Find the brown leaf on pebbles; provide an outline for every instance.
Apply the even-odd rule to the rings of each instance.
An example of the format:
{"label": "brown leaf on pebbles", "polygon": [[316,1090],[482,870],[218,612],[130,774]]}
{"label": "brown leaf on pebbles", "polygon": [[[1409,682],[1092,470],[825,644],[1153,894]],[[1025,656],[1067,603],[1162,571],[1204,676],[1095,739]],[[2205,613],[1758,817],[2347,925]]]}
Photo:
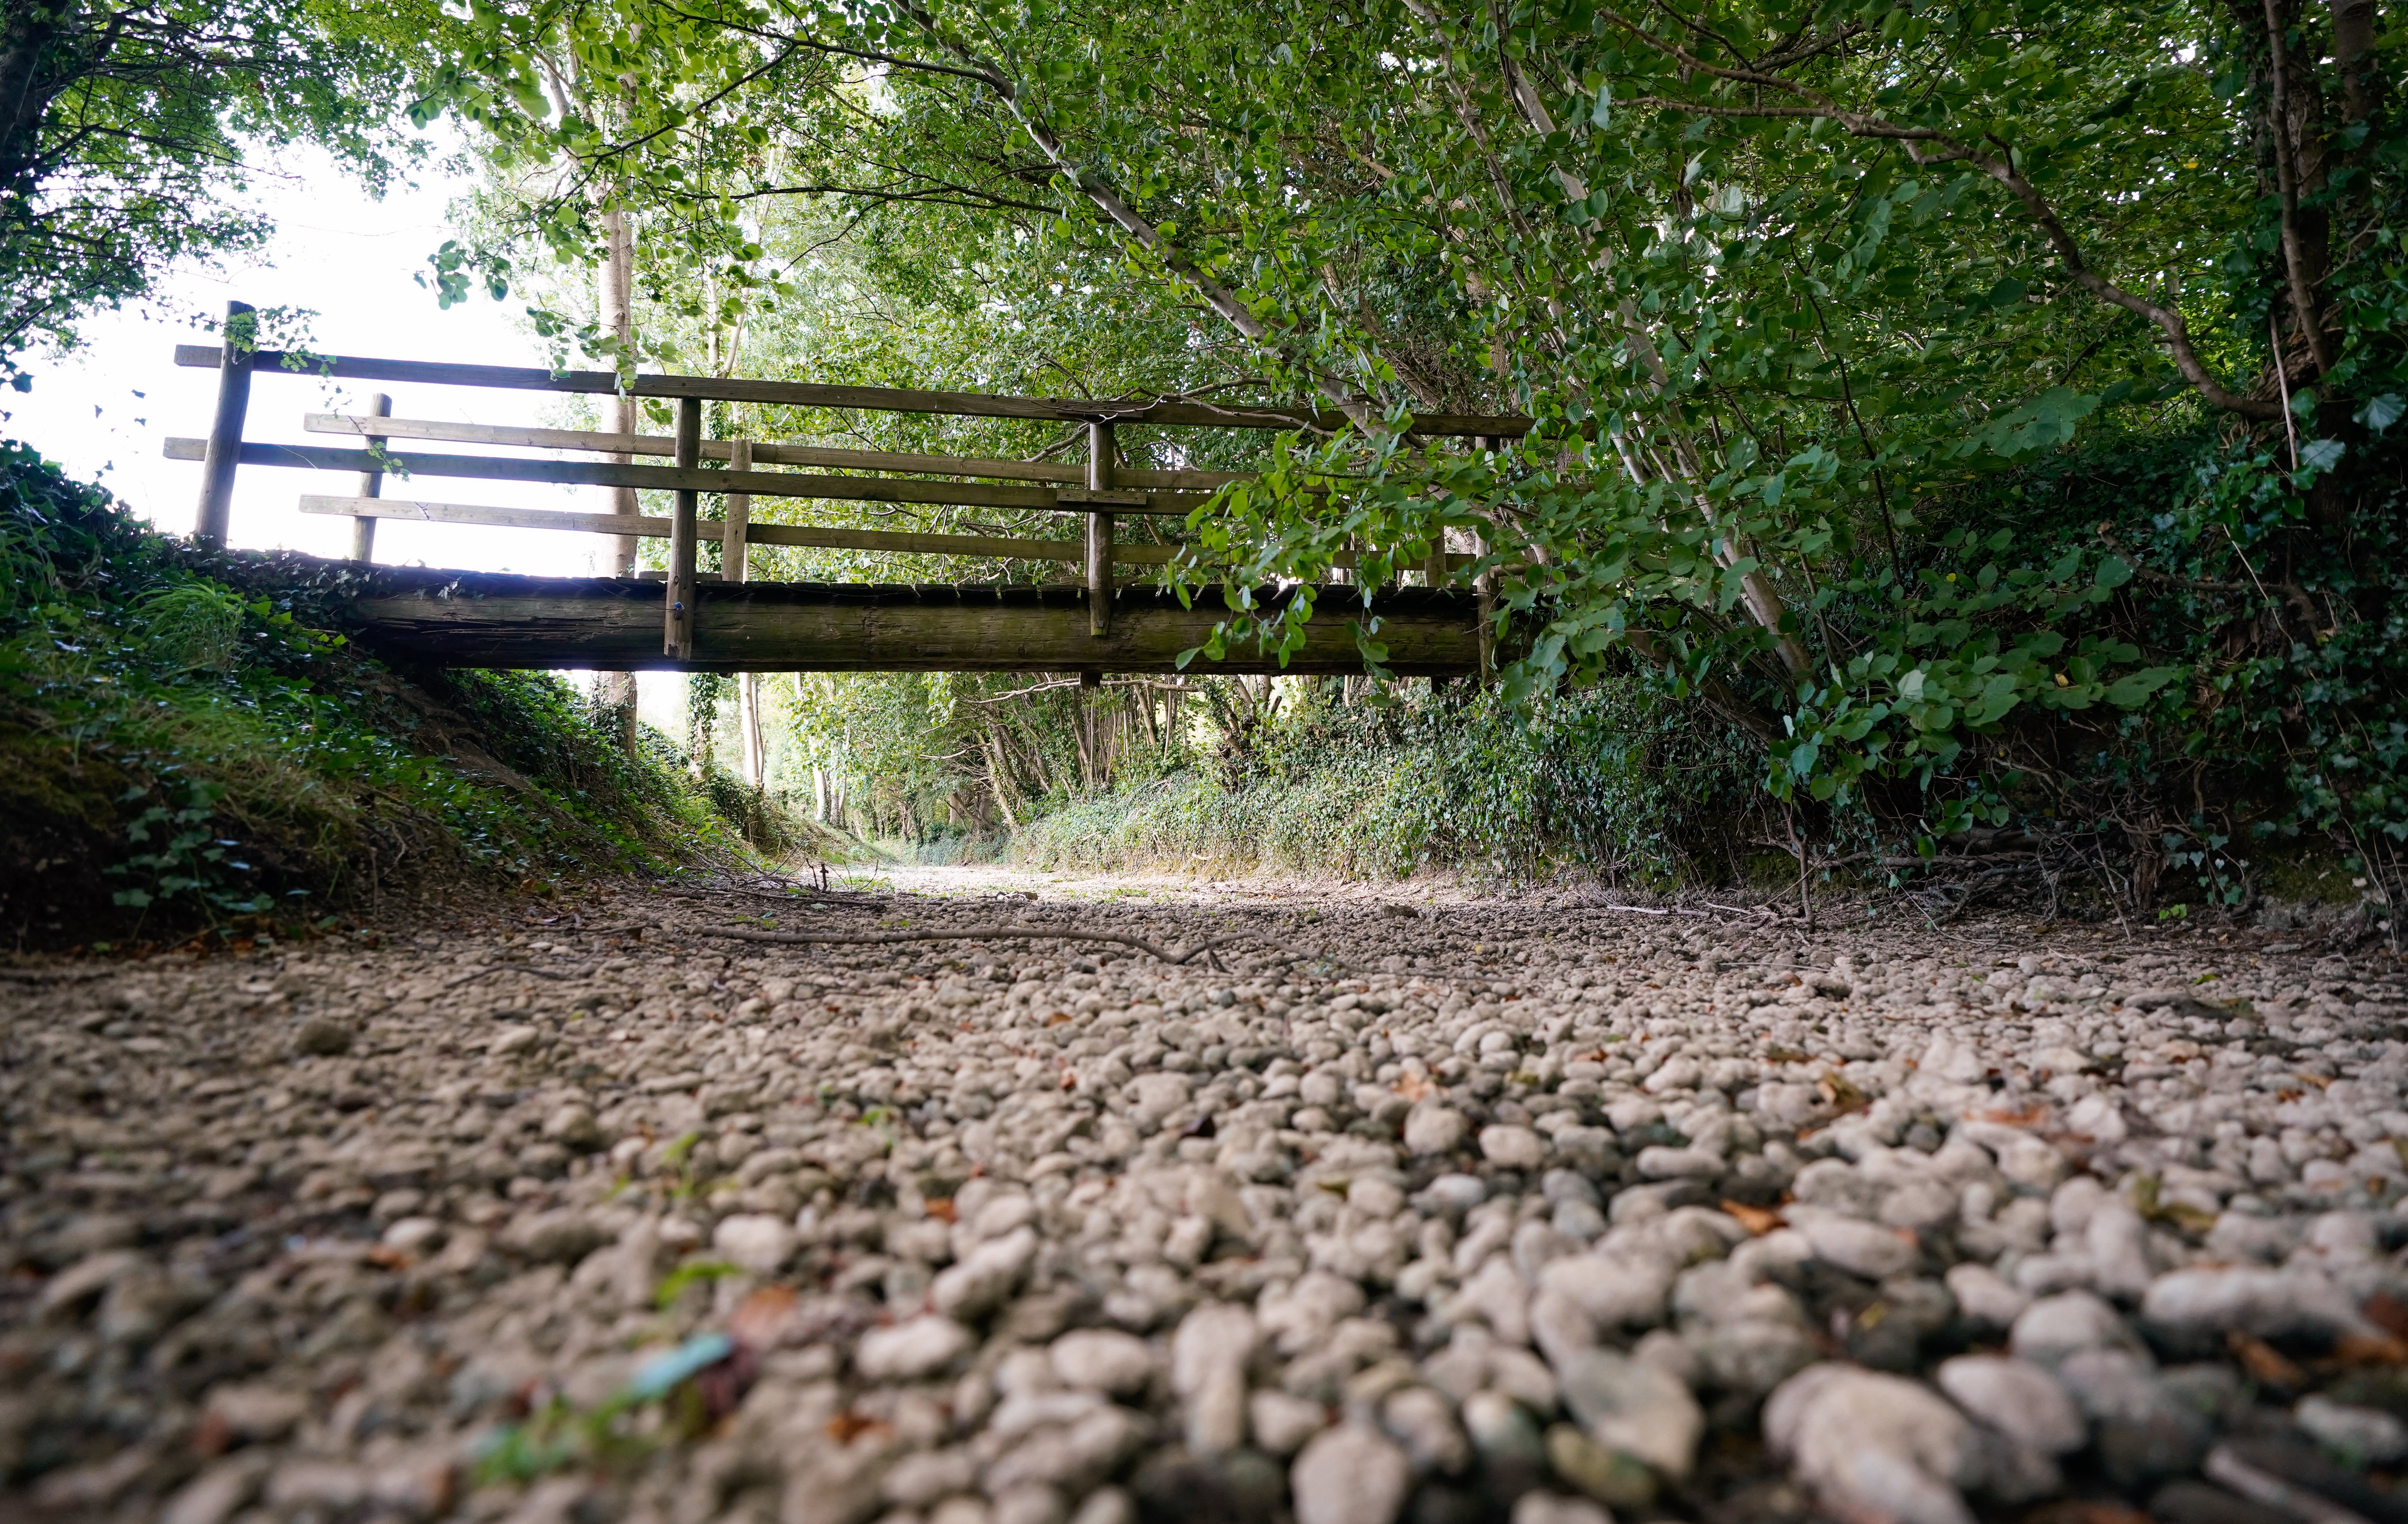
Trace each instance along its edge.
{"label": "brown leaf on pebbles", "polygon": [[2395,1338],[2408,1339],[2408,1307],[2386,1291],[2378,1290],[2364,1303],[2362,1310],[2368,1320]]}
{"label": "brown leaf on pebbles", "polygon": [[824,1429],[829,1438],[840,1446],[850,1446],[856,1439],[867,1434],[882,1439],[892,1432],[892,1425],[882,1420],[867,1417],[848,1408],[837,1414],[827,1421]]}
{"label": "brown leaf on pebbles", "polygon": [[2241,1330],[2231,1330],[2227,1336],[2227,1346],[2254,1379],[2265,1385],[2291,1391],[2303,1390],[2310,1379],[2301,1368],[2264,1341]]}
{"label": "brown leaf on pebbles", "polygon": [[2335,1339],[2330,1363],[2346,1367],[2381,1366],[2386,1367],[2408,1364],[2408,1342],[2395,1337],[2346,1332]]}
{"label": "brown leaf on pebbles", "polygon": [[728,1334],[738,1343],[756,1349],[774,1348],[790,1325],[799,1296],[791,1287],[770,1286],[758,1288],[748,1294],[730,1316],[725,1328]]}
{"label": "brown leaf on pebbles", "polygon": [[2111,1500],[2085,1499],[2067,1499],[2044,1503],[2024,1515],[2020,1524],[2150,1524],[2150,1516],[2128,1504]]}
{"label": "brown leaf on pebbles", "polygon": [[1849,1115],[1868,1108],[1871,1104],[1870,1098],[1842,1075],[1832,1075],[1825,1076],[1817,1082],[1817,1090],[1825,1104],[1834,1107],[1840,1115]]}
{"label": "brown leaf on pebbles", "polygon": [[1721,1210],[1735,1219],[1754,1236],[1762,1237],[1785,1225],[1785,1218],[1779,1211],[1747,1205],[1731,1200],[1724,1200],[1719,1204]]}

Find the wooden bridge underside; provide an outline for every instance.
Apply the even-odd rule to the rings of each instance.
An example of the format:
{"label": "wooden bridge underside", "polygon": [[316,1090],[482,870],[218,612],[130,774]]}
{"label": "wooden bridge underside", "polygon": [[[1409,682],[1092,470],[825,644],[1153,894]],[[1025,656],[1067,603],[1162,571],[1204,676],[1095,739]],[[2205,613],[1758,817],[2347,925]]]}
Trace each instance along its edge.
{"label": "wooden bridge underside", "polygon": [[[566,578],[380,567],[350,601],[353,630],[363,643],[381,651],[465,667],[689,671],[955,671],[1168,673],[1228,615],[1219,589],[1206,589],[1189,609],[1158,587],[1123,588],[1114,596],[1109,634],[1091,634],[1086,589],[1077,586],[702,582],[696,589],[694,660],[678,662],[662,654],[662,582],[630,578]],[[1388,671],[1400,676],[1458,676],[1479,670],[1478,598],[1451,589],[1398,588],[1379,591],[1372,604]],[[1348,674],[1365,670],[1352,627],[1365,617],[1356,588],[1320,588],[1303,648],[1283,663],[1238,640],[1221,662],[1197,657],[1185,671],[1221,673]],[[1273,605],[1283,593],[1266,589],[1255,601]]]}

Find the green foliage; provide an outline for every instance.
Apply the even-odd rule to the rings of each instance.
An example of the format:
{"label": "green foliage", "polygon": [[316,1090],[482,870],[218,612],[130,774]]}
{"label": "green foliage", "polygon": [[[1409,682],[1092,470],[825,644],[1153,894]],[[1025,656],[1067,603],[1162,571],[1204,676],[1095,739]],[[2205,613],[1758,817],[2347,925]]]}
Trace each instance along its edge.
{"label": "green foliage", "polygon": [[1016,857],[1053,870],[1146,867],[1226,872],[1277,870],[1387,879],[1433,867],[1496,883],[1535,882],[1575,868],[1615,885],[1662,890],[1692,884],[1734,845],[1725,835],[1748,803],[1746,754],[1724,725],[1686,714],[1627,680],[1576,694],[1513,705],[1492,689],[1460,703],[1423,694],[1418,702],[1341,705],[1324,684],[1253,735],[1250,749],[1056,808],[1015,839]]}
{"label": "green foliage", "polygon": [[48,943],[76,941],[114,926],[150,934],[259,918],[292,923],[374,906],[385,895],[461,872],[506,885],[566,872],[653,867],[740,848],[660,740],[643,760],[627,759],[572,690],[548,675],[463,673],[404,680],[295,615],[290,600],[229,585],[255,570],[236,562],[204,562],[147,529],[98,489],[74,483],[24,446],[0,445],[0,808],[13,823],[0,850],[0,913],[12,938]]}
{"label": "green foliage", "polygon": [[10,107],[0,121],[0,376],[26,387],[22,354],[41,341],[71,348],[79,316],[147,294],[171,263],[259,249],[270,227],[246,202],[246,154],[314,143],[378,188],[423,156],[424,145],[399,135],[395,102],[459,29],[439,6],[409,0],[367,8],[322,0],[123,0],[117,4],[21,0],[0,24],[0,77]]}
{"label": "green foliage", "polygon": [[[1252,443],[1136,440],[1149,463],[1261,467],[1176,533],[1198,550],[1175,584],[1227,612],[1204,651],[1293,649],[1311,595],[1262,606],[1254,589],[1328,583],[1342,553],[1372,588],[1414,576],[1434,548],[1474,549],[1495,604],[1507,696],[1533,704],[1639,680],[1750,737],[1758,802],[1819,836],[1941,847],[1971,826],[2014,823],[2068,842],[2136,901],[2263,833],[2331,832],[2397,896],[2398,559],[2408,339],[2402,52],[2361,7],[2071,5],[2056,0],[1922,6],[1689,0],[1627,14],[1572,0],[1486,7],[1313,0],[1300,7],[1170,4],[1133,26],[1112,11],[1021,6],[479,7],[475,44],[426,102],[479,124],[511,193],[492,198],[488,269],[588,259],[601,215],[636,221],[647,271],[643,341],[628,347],[561,292],[540,319],[564,346],[705,367],[986,389],[1197,392],[1343,406],[1347,426]],[[928,692],[931,743],[857,768],[933,801],[976,734]],[[1466,449],[1412,434],[1415,413],[1509,411],[1536,419],[1526,438]],[[882,421],[869,431],[1036,451],[1051,442],[1033,424]],[[1024,803],[1089,794],[1112,773],[1092,760]],[[751,415],[750,430],[831,431],[835,414]],[[1376,603],[1358,635],[1368,661],[1383,661]]]}

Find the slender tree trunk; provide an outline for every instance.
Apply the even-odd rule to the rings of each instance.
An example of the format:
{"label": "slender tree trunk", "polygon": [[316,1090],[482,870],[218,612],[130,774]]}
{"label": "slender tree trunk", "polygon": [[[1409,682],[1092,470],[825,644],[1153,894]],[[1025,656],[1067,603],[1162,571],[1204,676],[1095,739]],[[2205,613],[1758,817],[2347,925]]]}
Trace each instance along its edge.
{"label": "slender tree trunk", "polygon": [[761,690],[759,674],[745,673],[739,676],[739,721],[742,737],[744,776],[748,785],[757,793],[766,788],[766,756],[761,714]]}

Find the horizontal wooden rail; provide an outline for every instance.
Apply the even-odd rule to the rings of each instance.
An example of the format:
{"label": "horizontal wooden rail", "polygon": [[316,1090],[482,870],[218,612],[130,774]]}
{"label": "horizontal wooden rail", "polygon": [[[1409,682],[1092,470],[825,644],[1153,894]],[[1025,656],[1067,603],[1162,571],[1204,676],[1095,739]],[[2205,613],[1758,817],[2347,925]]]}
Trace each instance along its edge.
{"label": "horizontal wooden rail", "polygon": [[[670,537],[671,520],[666,518],[630,517],[539,509],[510,509],[386,497],[304,495],[299,504],[306,514],[390,519],[439,523],[564,531],[664,539]],[[755,520],[746,524],[746,539],[752,544],[1077,563],[1084,557],[1083,540],[1053,541],[990,536],[833,529],[766,523]],[[1115,547],[1115,561],[1136,564],[1162,564],[1177,552],[1178,547],[1132,545]],[[724,530],[724,520],[703,519],[696,524],[700,539],[716,540]]]}
{"label": "horizontal wooden rail", "polygon": [[[509,668],[582,667],[595,670],[1173,672],[1182,652],[1202,646],[1228,615],[1229,600],[1219,587],[1207,587],[1184,605],[1168,589],[1121,589],[1109,635],[1091,635],[1083,586],[922,586],[704,581],[695,585],[695,656],[673,660],[661,651],[660,585],[629,578],[563,578],[379,567],[368,572],[347,595],[346,628],[369,648],[456,665]],[[1390,670],[1400,675],[1455,675],[1480,670],[1478,597],[1468,591],[1405,588],[1370,598]],[[1186,672],[1340,673],[1364,670],[1353,626],[1367,613],[1358,589],[1319,588],[1302,648],[1283,660],[1234,640],[1222,662],[1195,658]],[[1256,607],[1276,607],[1295,591],[1262,587],[1251,594]]]}
{"label": "horizontal wooden rail", "polygon": [[[238,464],[349,472],[382,472],[393,477],[430,477],[714,492],[744,492],[759,496],[939,506],[987,506],[1031,511],[1109,512],[1183,516],[1211,500],[1210,494],[1136,491],[1098,492],[1069,487],[1054,489],[764,472],[472,456],[382,453],[314,446],[243,443]],[[167,459],[196,461],[206,458],[206,440],[172,436],[164,443]]]}
{"label": "horizontal wooden rail", "polygon": [[[400,498],[308,494],[300,497],[300,510],[306,514],[570,532],[650,538],[669,538],[672,520],[663,518],[617,516],[547,509],[513,509]],[[875,531],[786,525],[750,520],[745,529],[749,543],[886,552],[1080,563],[1085,555],[1084,541]],[[1160,565],[1172,562],[1184,546],[1114,544],[1111,558],[1122,564]],[[700,539],[718,539],[724,520],[701,520],[697,525]],[[1447,557],[1450,571],[1472,565],[1479,558],[1460,554]],[[1350,569],[1356,562],[1352,552],[1340,552],[1333,564]]]}
{"label": "horizontal wooden rail", "polygon": [[[727,401],[779,406],[872,410],[1071,422],[1095,420],[1279,430],[1307,426],[1336,432],[1352,428],[1352,420],[1337,410],[1146,399],[1064,399],[670,375],[638,375],[629,378],[626,391],[636,396]],[[315,354],[263,349],[252,353],[250,369],[255,373],[499,389],[617,394],[622,378],[612,371],[566,371]],[[1427,435],[1519,437],[1532,426],[1525,416],[1415,415],[1412,432]],[[179,346],[174,356],[179,366],[216,368],[222,363],[219,346]]]}
{"label": "horizontal wooden rail", "polygon": [[[674,441],[668,436],[312,413],[303,419],[306,432],[387,439],[406,438],[511,447],[660,456],[672,456]],[[752,451],[754,463],[1083,485],[1084,465],[753,442]],[[1256,480],[1255,473],[1200,471],[1156,471],[1120,467],[1114,480],[1123,486],[1208,492],[1228,482]],[[705,440],[700,447],[704,460],[731,460],[731,442]]]}

